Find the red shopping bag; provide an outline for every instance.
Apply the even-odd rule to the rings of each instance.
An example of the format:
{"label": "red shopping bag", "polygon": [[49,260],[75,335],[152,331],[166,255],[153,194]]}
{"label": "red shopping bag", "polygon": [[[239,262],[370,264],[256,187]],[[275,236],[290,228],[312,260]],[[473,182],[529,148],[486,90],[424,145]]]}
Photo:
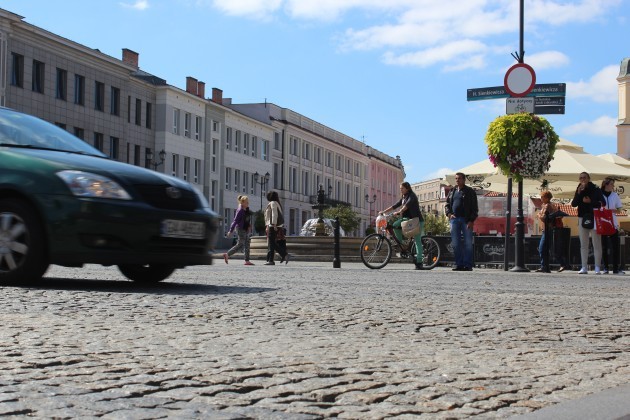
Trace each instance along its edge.
{"label": "red shopping bag", "polygon": [[615,233],[616,229],[614,223],[613,214],[612,210],[608,209],[594,209],[594,216],[597,234],[604,235],[611,235]]}

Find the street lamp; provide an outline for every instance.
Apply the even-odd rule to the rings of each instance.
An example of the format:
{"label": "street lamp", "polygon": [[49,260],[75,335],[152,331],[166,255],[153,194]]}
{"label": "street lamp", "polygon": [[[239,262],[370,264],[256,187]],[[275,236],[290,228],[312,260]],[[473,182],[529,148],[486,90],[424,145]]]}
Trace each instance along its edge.
{"label": "street lamp", "polygon": [[154,162],[153,160],[154,156],[152,151],[150,150],[146,152],[146,158],[147,164],[148,166],[152,166],[155,171],[158,167],[164,163],[166,155],[166,153],[164,149],[162,149],[158,154],[158,156],[160,160],[159,162]]}
{"label": "street lamp", "polygon": [[[269,172],[268,172],[263,176],[261,177],[257,171],[254,175],[254,182],[260,186],[261,201],[260,208],[262,211],[263,190],[266,188],[266,185],[269,180],[270,176]],[[260,177],[260,182],[259,180]]]}
{"label": "street lamp", "polygon": [[371,214],[372,204],[376,202],[377,197],[376,194],[372,195],[372,201],[367,193],[365,196],[365,200],[369,205],[369,226],[373,225],[372,224],[371,217],[372,216]]}

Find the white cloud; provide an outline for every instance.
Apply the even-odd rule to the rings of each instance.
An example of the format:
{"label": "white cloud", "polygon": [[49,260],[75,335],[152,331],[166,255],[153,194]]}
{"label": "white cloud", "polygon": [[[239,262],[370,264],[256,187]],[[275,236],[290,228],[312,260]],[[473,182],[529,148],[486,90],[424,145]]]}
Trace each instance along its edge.
{"label": "white cloud", "polygon": [[213,0],[213,6],[229,15],[244,16],[259,19],[267,19],[282,6],[283,0]]}
{"label": "white cloud", "polygon": [[570,61],[568,57],[564,54],[560,52],[556,51],[546,51],[542,52],[529,55],[525,55],[525,62],[531,66],[536,71],[543,69],[555,68],[562,67],[568,65]]}
{"label": "white cloud", "polygon": [[616,125],[618,121],[616,118],[606,116],[602,116],[593,121],[584,121],[564,128],[562,131],[563,137],[570,137],[576,135],[592,135],[602,137],[616,137],[617,133]]}
{"label": "white cloud", "polygon": [[[411,53],[402,54],[397,56],[390,52],[384,55],[383,60],[386,64],[403,65],[409,65],[421,67],[427,67],[438,63],[445,62],[453,63],[453,61],[464,63],[469,56],[474,56],[474,53],[483,52],[486,48],[483,43],[473,40],[462,40],[423,50]],[[476,62],[480,62],[478,56]]]}
{"label": "white cloud", "polygon": [[618,65],[609,65],[598,72],[587,81],[571,82],[567,83],[567,96],[574,98],[586,98],[593,101],[602,103],[609,102],[616,102],[618,99],[618,87],[616,79],[619,73],[619,69]]}
{"label": "white cloud", "polygon": [[137,0],[136,2],[131,4],[129,3],[118,3],[123,7],[138,10],[145,10],[149,8],[149,4],[148,0]]}

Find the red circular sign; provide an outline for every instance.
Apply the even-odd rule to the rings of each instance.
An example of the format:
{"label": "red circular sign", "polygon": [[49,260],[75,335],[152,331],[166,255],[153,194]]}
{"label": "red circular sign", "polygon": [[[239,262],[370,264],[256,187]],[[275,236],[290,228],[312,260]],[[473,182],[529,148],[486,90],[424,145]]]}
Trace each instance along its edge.
{"label": "red circular sign", "polygon": [[536,76],[533,68],[525,63],[517,63],[510,68],[506,73],[504,80],[504,86],[506,90],[511,97],[523,97],[530,93],[534,87],[536,82]]}

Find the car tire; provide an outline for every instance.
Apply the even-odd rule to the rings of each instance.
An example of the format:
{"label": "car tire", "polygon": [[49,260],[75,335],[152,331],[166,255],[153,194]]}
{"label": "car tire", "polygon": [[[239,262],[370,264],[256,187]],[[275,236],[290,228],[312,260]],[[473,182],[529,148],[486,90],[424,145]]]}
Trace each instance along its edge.
{"label": "car tire", "polygon": [[40,280],[50,265],[47,253],[45,231],[40,220],[32,206],[22,200],[11,198],[0,200],[0,283],[26,284],[36,282]]}
{"label": "car tire", "polygon": [[165,280],[177,269],[171,265],[165,264],[148,264],[144,265],[140,264],[122,264],[117,266],[122,274],[129,279],[135,282],[148,284],[155,283]]}

